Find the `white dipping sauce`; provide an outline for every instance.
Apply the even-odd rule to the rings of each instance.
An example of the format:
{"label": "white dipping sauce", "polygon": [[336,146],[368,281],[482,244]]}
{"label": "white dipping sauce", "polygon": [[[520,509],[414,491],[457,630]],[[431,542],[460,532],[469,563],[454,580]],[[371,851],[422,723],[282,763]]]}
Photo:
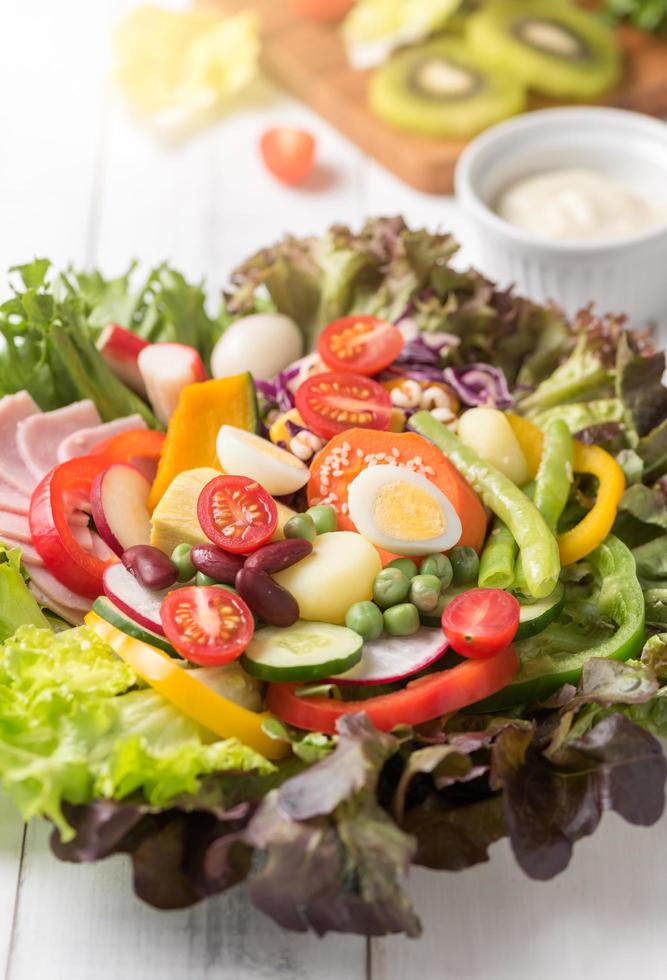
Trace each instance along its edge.
{"label": "white dipping sauce", "polygon": [[554,239],[571,240],[600,240],[630,236],[641,233],[667,221],[667,202],[636,192],[615,179],[597,170],[580,168],[563,168],[530,176],[516,181],[500,195],[495,208],[497,214],[511,224],[532,234]]}

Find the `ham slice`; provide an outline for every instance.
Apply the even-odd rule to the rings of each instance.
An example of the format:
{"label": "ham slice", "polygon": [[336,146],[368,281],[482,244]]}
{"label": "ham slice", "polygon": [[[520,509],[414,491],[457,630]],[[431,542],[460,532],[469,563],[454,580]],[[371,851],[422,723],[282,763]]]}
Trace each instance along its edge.
{"label": "ham slice", "polygon": [[62,584],[46,569],[34,565],[26,559],[25,563],[32,582],[51,601],[63,607],[85,613],[89,611],[92,604],[90,600],[77,594]]}
{"label": "ham slice", "polygon": [[88,454],[98,444],[118,434],[128,431],[147,428],[145,421],[138,415],[132,415],[89,428],[82,429],[66,438],[57,446],[57,462],[63,462],[69,459]]}
{"label": "ham slice", "polygon": [[17,542],[31,543],[32,539],[28,519],[25,515],[20,515],[4,511],[0,511],[0,540],[4,540],[5,535],[7,535]]}
{"label": "ham slice", "polygon": [[67,622],[75,626],[79,626],[83,624],[83,612],[62,605],[49,598],[32,580],[29,587],[33,595],[40,605],[55,613]]}
{"label": "ham slice", "polygon": [[100,425],[101,420],[98,412],[92,400],[83,400],[59,409],[29,416],[18,423],[16,438],[18,449],[25,465],[37,482],[58,463],[57,450],[62,441],[82,430]]}
{"label": "ham slice", "polygon": [[23,460],[17,442],[17,430],[19,423],[34,415],[41,414],[41,411],[27,391],[21,391],[15,394],[7,395],[0,399],[0,445],[2,453],[2,468],[3,480],[21,493],[30,495],[38,482]]}
{"label": "ham slice", "polygon": [[28,543],[20,541],[7,535],[2,535],[2,542],[10,549],[16,547],[20,548],[22,553],[22,559],[27,566],[29,564],[33,566],[44,567],[43,560],[34,547]]}
{"label": "ham slice", "polygon": [[7,511],[16,514],[27,515],[29,511],[30,497],[26,494],[18,490],[0,476],[0,510]]}

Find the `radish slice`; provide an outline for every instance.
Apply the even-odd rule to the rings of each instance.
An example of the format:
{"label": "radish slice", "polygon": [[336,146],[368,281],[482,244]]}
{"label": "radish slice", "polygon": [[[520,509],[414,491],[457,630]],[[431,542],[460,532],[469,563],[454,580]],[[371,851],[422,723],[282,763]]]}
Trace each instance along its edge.
{"label": "radish slice", "polygon": [[124,463],[112,464],[96,478],[91,491],[91,510],[97,530],[104,541],[116,554],[121,555],[128,548],[135,545],[146,545],[150,543],[150,517],[147,506],[150,484],[143,474],[134,467]]}
{"label": "radish slice", "polygon": [[97,343],[97,347],[102,357],[115,375],[139,395],[146,398],[146,388],[137,363],[138,354],[150,344],[125,328],[117,324],[110,324],[101,334]]}
{"label": "radish slice", "polygon": [[119,561],[107,567],[103,574],[103,586],[105,594],[123,612],[141,626],[159,634],[164,635],[160,614],[160,608],[163,600],[171,589],[158,592],[146,589]]}
{"label": "radish slice", "polygon": [[140,352],[138,359],[138,366],[145,384],[149,400],[158,418],[164,423],[168,423],[175,409],[182,390],[190,384],[206,380],[207,376],[204,365],[198,352],[190,346],[177,343],[164,342],[149,345]]}
{"label": "radish slice", "polygon": [[331,679],[333,683],[345,685],[349,684],[370,685],[397,682],[424,669],[442,656],[448,648],[447,640],[440,629],[421,627],[413,636],[397,637],[386,636],[364,645],[361,661],[348,671]]}

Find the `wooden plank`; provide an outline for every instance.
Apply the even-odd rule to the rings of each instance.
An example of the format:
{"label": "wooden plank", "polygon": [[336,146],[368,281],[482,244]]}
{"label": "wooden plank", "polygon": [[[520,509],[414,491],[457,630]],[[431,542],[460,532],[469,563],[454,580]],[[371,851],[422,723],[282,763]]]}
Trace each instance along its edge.
{"label": "wooden plank", "polygon": [[454,874],[421,871],[413,875],[412,893],[425,930],[420,941],[409,943],[397,939],[371,940],[371,980],[405,980],[409,977],[438,978],[442,980],[557,980],[567,977],[595,980],[627,980],[627,976],[655,976],[663,974],[663,924],[667,892],[667,876],[663,873],[667,857],[667,814],[653,829],[634,828],[610,814],[593,837],[576,845],[572,866],[558,878],[546,883],[529,881],[516,866],[506,841],[491,848],[491,863]]}
{"label": "wooden plank", "polygon": [[0,975],[4,975],[4,970],[9,956],[20,869],[24,835],[24,826],[14,805],[5,797],[0,794]]}
{"label": "wooden plank", "polygon": [[48,849],[48,828],[44,822],[30,824],[10,963],[6,980],[119,980],[152,980],[156,977],[167,977],[171,980],[333,980],[366,980],[366,942],[358,937],[318,939],[311,935],[287,934],[249,905],[242,890],[233,891],[189,910],[165,913],[146,907],[132,895],[128,859],[119,856],[93,867],[58,863]]}
{"label": "wooden plank", "polygon": [[[451,193],[454,165],[466,141],[427,137],[397,129],[376,118],[367,107],[366,90],[369,73],[351,70],[348,66],[338,26],[309,21],[290,11],[289,4],[276,4],[274,0],[215,0],[226,11],[255,10],[261,19],[263,39],[262,64],[270,75],[350,138],[355,144],[413,187],[429,193]],[[617,34],[626,55],[627,69],[622,84],[600,100],[600,104],[615,105],[659,115],[667,113],[667,46],[662,40],[626,27]],[[529,107],[536,108],[557,104],[545,98],[533,98]]]}

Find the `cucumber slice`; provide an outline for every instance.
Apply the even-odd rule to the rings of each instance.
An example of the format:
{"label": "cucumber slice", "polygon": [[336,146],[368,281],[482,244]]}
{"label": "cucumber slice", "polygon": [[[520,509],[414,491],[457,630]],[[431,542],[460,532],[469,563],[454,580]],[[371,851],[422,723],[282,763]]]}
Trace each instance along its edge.
{"label": "cucumber slice", "polygon": [[553,592],[546,598],[529,603],[521,598],[520,622],[515,638],[519,640],[536,635],[544,630],[559,614],[564,604],[565,590],[562,583],[558,583]]}
{"label": "cucumber slice", "polygon": [[363,640],[357,633],[345,627],[319,622],[299,621],[289,628],[266,627],[256,633],[241,658],[241,665],[251,675],[267,681],[312,681],[343,673],[360,661],[363,648]]}
{"label": "cucumber slice", "polygon": [[105,595],[97,598],[93,604],[93,610],[101,617],[121,631],[134,638],[157,648],[175,658],[182,659],[173,647],[165,638],[142,626],[128,616],[122,611]]}

